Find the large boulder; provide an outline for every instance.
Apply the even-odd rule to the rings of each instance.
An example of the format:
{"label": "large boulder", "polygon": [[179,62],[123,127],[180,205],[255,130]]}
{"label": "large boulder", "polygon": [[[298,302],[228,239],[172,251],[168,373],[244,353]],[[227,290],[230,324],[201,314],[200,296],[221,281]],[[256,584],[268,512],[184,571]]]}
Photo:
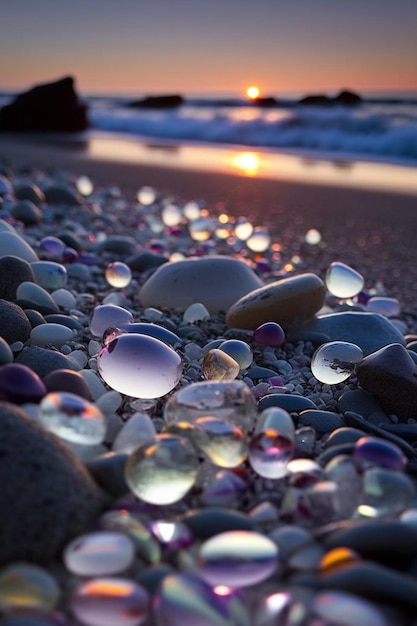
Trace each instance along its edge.
{"label": "large boulder", "polygon": [[69,76],[55,82],[38,85],[16,97],[14,101],[0,109],[0,130],[14,132],[40,131],[45,132],[78,132],[88,128],[87,109],[86,105],[80,102],[74,88],[74,79]]}

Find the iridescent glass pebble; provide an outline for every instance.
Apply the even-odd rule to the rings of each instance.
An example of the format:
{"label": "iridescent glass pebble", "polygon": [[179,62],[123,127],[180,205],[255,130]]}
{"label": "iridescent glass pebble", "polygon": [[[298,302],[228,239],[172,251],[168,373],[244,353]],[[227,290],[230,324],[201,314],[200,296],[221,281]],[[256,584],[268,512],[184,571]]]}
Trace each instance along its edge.
{"label": "iridescent glass pebble", "polygon": [[352,343],[341,341],[332,341],[324,344],[317,349],[312,358],[311,363],[311,370],[315,378],[323,383],[330,384],[337,384],[349,378],[353,372],[356,366],[363,357],[363,353],[360,347]]}
{"label": "iridescent glass pebble", "polygon": [[370,436],[366,436],[359,439],[355,444],[353,452],[353,457],[361,461],[366,464],[378,465],[378,466],[397,471],[404,471],[407,461],[406,457],[400,448],[395,444],[384,439]]}
{"label": "iridescent glass pebble", "polygon": [[18,611],[24,610],[29,611],[31,610],[44,613],[52,611],[56,606],[59,600],[60,592],[58,585],[52,576],[43,569],[36,565],[22,562],[23,563],[14,563],[4,568],[0,572],[0,604],[1,612]]}
{"label": "iridescent glass pebble", "polygon": [[218,348],[230,356],[238,363],[241,370],[247,369],[252,363],[253,359],[253,355],[252,351],[250,347],[246,342],[240,340],[234,339],[223,341]]}
{"label": "iridescent glass pebble", "polygon": [[149,608],[149,597],[147,591],[141,586],[132,581],[122,578],[95,578],[84,583],[77,588],[70,599],[70,608],[76,619],[86,626],[139,626],[146,618]]}
{"label": "iridescent glass pebble", "polygon": [[69,543],[65,548],[63,554],[63,560],[67,569],[74,574],[81,576],[93,576],[110,575],[119,573],[125,570],[132,564],[135,554],[135,548],[131,539],[126,535],[119,532],[102,531],[98,531],[78,537]]}
{"label": "iridescent glass pebble", "polygon": [[73,330],[61,324],[53,323],[48,323],[46,324],[40,324],[32,329],[30,335],[30,342],[32,346],[45,347],[50,345],[60,349],[66,342],[72,340],[75,334]]}
{"label": "iridescent glass pebble", "polygon": [[255,342],[261,345],[275,347],[280,347],[284,343],[285,339],[285,335],[284,331],[281,326],[277,323],[273,322],[266,322],[260,326],[254,331],[253,336]]}
{"label": "iridescent glass pebble", "polygon": [[62,264],[52,261],[37,261],[30,264],[35,275],[36,281],[40,286],[49,291],[62,288],[66,285],[67,279],[67,270]]}
{"label": "iridescent glass pebble", "polygon": [[189,305],[185,311],[183,315],[183,321],[187,323],[193,323],[197,321],[210,319],[210,314],[206,307],[201,303],[194,303]]}
{"label": "iridescent glass pebble", "polygon": [[122,262],[118,261],[114,261],[108,265],[105,270],[105,277],[110,286],[117,288],[123,288],[129,285],[131,281],[132,277],[132,273],[130,267],[126,264]]}
{"label": "iridescent glass pebble", "polygon": [[315,596],[312,611],[312,620],[311,624],[335,625],[352,626],[388,626],[389,622],[383,612],[380,611],[376,605],[359,596],[343,591],[322,591]]}
{"label": "iridescent glass pebble", "polygon": [[311,459],[305,458],[297,458],[289,461],[287,465],[288,478],[288,482],[290,485],[302,488],[309,486],[323,479],[323,468],[318,463]]}
{"label": "iridescent glass pebble", "polygon": [[0,399],[18,404],[22,404],[26,402],[32,402],[37,403],[44,397],[47,392],[46,386],[41,379],[35,372],[25,365],[16,363],[8,363],[0,366]]}
{"label": "iridescent glass pebble", "polygon": [[151,533],[141,522],[141,521],[126,509],[109,510],[101,516],[99,521],[100,526],[103,530],[120,532],[128,535],[135,545],[137,553],[149,563],[158,563],[161,558],[161,550],[158,543]]}
{"label": "iridescent glass pebble", "polygon": [[169,574],[163,579],[154,599],[154,614],[157,626],[183,626],[187,625],[204,626],[251,626],[251,622],[244,602],[240,592],[231,589],[226,585],[218,585],[213,588],[198,576],[192,573]]}
{"label": "iridescent glass pebble", "polygon": [[393,318],[398,316],[400,312],[400,306],[398,300],[393,298],[385,297],[380,297],[374,296],[369,299],[366,306],[366,309],[374,313],[377,313],[389,318]]}
{"label": "iridescent glass pebble", "polygon": [[252,234],[248,238],[246,241],[246,244],[249,249],[254,252],[264,252],[268,249],[271,242],[271,238],[267,230],[261,227],[255,227]]}
{"label": "iridescent glass pebble", "polygon": [[139,190],[137,194],[137,198],[140,203],[145,206],[150,205],[154,203],[156,199],[156,193],[154,189],[152,187],[148,186],[144,186],[139,189]]}
{"label": "iridescent glass pebble", "polygon": [[52,236],[48,236],[41,239],[39,246],[39,251],[41,255],[50,259],[61,259],[66,246],[62,240],[56,237]]}
{"label": "iridescent glass pebble", "polygon": [[380,467],[371,467],[365,471],[363,478],[363,490],[360,499],[360,503],[357,508],[358,517],[371,518],[383,517],[389,515],[397,516],[411,506],[416,494],[415,486],[411,479],[405,474]]}
{"label": "iridescent glass pebble", "polygon": [[171,391],[179,382],[182,372],[182,362],[180,356],[169,346],[156,338],[142,334],[128,333],[117,337],[105,345],[100,352],[97,358],[98,371],[106,383],[115,390],[132,397],[148,399],[161,397]]}
{"label": "iridescent glass pebble", "polygon": [[[303,602],[290,592],[286,591],[278,591],[267,596],[263,596],[260,601],[260,606],[258,606],[253,624],[253,626],[302,626],[306,624],[307,612],[307,608]],[[291,621],[286,620],[288,616]],[[328,626],[322,624],[319,626]]]}
{"label": "iridescent glass pebble", "polygon": [[153,504],[160,505],[170,504],[178,501],[190,490],[196,479],[199,468],[199,461],[193,448],[186,440],[172,435],[161,434],[156,437],[154,441],[142,444],[129,456],[125,470],[126,480],[133,493],[140,499]]}
{"label": "iridescent glass pebble", "polygon": [[203,360],[203,372],[204,376],[207,380],[220,381],[234,380],[238,376],[240,369],[239,364],[224,351],[217,349],[211,349],[205,356]]}
{"label": "iridescent glass pebble", "polygon": [[238,588],[253,585],[266,579],[273,573],[277,566],[278,548],[272,540],[256,532],[235,530],[223,532],[209,539],[202,544],[199,552],[200,574],[210,585],[227,585],[234,588]]}
{"label": "iridescent glass pebble", "polygon": [[153,521],[150,528],[153,534],[159,541],[162,545],[170,549],[184,549],[191,545],[194,538],[190,528],[185,523],[178,521],[171,521],[160,519]]}
{"label": "iridescent glass pebble", "polygon": [[39,419],[43,426],[63,439],[76,443],[87,445],[95,445],[101,443],[104,439],[106,431],[106,422],[104,416],[96,406],[80,396],[69,392],[50,392],[44,397],[39,406]]}
{"label": "iridescent glass pebble", "polygon": [[255,432],[250,441],[249,446],[248,459],[251,466],[258,475],[272,479],[279,479],[286,475],[287,471],[287,464],[294,454],[295,427],[290,416],[285,410],[278,408],[270,408],[265,410],[259,415],[256,426]]}
{"label": "iridescent glass pebble", "polygon": [[257,406],[256,401],[249,387],[242,381],[226,381],[222,382],[208,381],[204,382],[193,383],[179,390],[170,397],[164,406],[164,418],[166,423],[186,421],[193,424],[198,417],[213,416],[236,425],[245,431],[250,429],[257,414]]}
{"label": "iridescent glass pebble", "polygon": [[193,441],[212,463],[221,467],[235,467],[241,464],[247,455],[247,447],[246,438],[242,430],[236,426],[217,418],[208,416],[197,418],[194,424],[195,429],[193,435]]}
{"label": "iridescent glass pebble", "polygon": [[103,305],[100,305],[95,308],[92,314],[89,327],[91,332],[94,336],[101,337],[107,328],[112,326],[116,327],[123,324],[127,324],[133,321],[133,316],[131,312],[124,308],[113,304],[107,304]]}
{"label": "iridescent glass pebble", "polygon": [[341,262],[333,262],[330,265],[326,273],[325,282],[328,290],[334,295],[339,298],[351,298],[359,293],[364,288],[364,279],[361,274],[349,266]]}

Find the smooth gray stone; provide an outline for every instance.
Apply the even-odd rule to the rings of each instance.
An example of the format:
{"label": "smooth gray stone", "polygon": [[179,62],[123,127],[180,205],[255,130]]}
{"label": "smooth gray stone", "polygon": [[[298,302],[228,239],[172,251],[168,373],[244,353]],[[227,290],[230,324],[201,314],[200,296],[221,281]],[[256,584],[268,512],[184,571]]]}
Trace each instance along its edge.
{"label": "smooth gray stone", "polygon": [[349,411],[344,414],[344,420],[347,425],[356,428],[360,428],[366,431],[367,434],[374,435],[382,438],[395,444],[408,456],[412,458],[417,456],[417,451],[409,444],[400,437],[383,429],[381,427],[366,420],[360,415],[354,412]]}
{"label": "smooth gray stone", "polygon": [[64,206],[69,207],[82,205],[83,201],[81,196],[79,194],[68,187],[63,185],[53,184],[49,186],[44,190],[46,202],[52,205]]}
{"label": "smooth gray stone", "polygon": [[128,455],[124,453],[118,453],[110,452],[97,457],[86,462],[86,467],[96,483],[110,495],[115,498],[123,497],[130,492],[130,491],[125,479],[125,467]]}
{"label": "smooth gray stone", "polygon": [[128,264],[132,271],[141,272],[154,268],[156,268],[163,264],[168,262],[168,258],[161,254],[154,253],[150,251],[142,251],[138,253],[127,258],[125,262]]}
{"label": "smooth gray stone", "polygon": [[42,222],[43,218],[43,213],[36,204],[29,200],[20,200],[11,208],[10,213],[15,219],[21,222],[26,226],[36,225]]}
{"label": "smooth gray stone", "polygon": [[43,380],[48,392],[70,392],[86,399],[91,402],[93,401],[92,395],[89,387],[85,379],[79,372],[68,369],[57,369],[50,372],[44,376]]}
{"label": "smooth gray stone", "polygon": [[1,521],[0,564],[19,560],[40,563],[47,562],[59,555],[63,547],[70,539],[91,529],[97,516],[104,505],[105,498],[88,473],[75,456],[61,440],[44,429],[23,411],[10,403],[0,401],[0,499]]}
{"label": "smooth gray stone", "polygon": [[388,422],[389,418],[372,395],[369,393],[361,389],[356,389],[344,392],[338,401],[338,410],[342,413],[349,411],[353,411],[360,414],[365,418],[373,417],[373,421],[379,418],[379,422]]}
{"label": "smooth gray stone", "polygon": [[160,563],[160,564],[149,566],[147,568],[140,572],[136,580],[139,584],[143,586],[152,596],[156,593],[162,581],[167,575],[175,573],[173,567],[165,563]]}
{"label": "smooth gray stone", "polygon": [[343,444],[350,443],[354,443],[363,437],[367,435],[367,432],[358,428],[344,426],[333,431],[328,438],[325,444],[325,449],[329,448]]}
{"label": "smooth gray stone", "polygon": [[26,315],[21,307],[16,304],[0,298],[0,335],[10,344],[19,341],[25,343],[29,338],[32,327]]}
{"label": "smooth gray stone", "polygon": [[340,340],[356,344],[361,348],[365,356],[391,343],[399,343],[405,346],[405,341],[403,336],[389,320],[383,316],[378,314],[365,312],[339,312],[320,316],[302,329],[303,331],[323,333],[328,336],[330,341]]}
{"label": "smooth gray stone", "polygon": [[31,324],[32,328],[42,324],[46,324],[47,322],[45,318],[40,312],[33,309],[26,309],[25,307],[24,311],[28,318]]}
{"label": "smooth gray stone", "polygon": [[96,246],[95,251],[97,254],[101,254],[104,252],[109,252],[117,254],[123,256],[131,255],[136,250],[137,244],[134,238],[129,236],[115,235],[110,235],[107,239],[100,243]]}
{"label": "smooth gray stone", "polygon": [[14,187],[14,195],[17,200],[29,200],[39,207],[45,200],[45,196],[39,187],[32,183],[27,182],[23,183],[17,183]]}
{"label": "smooth gray stone", "polygon": [[344,423],[341,417],[334,412],[315,409],[307,409],[299,414],[297,425],[299,426],[309,426],[313,427],[317,434],[320,436],[342,427]]}
{"label": "smooth gray stone", "polygon": [[49,314],[45,316],[46,323],[54,323],[63,325],[73,330],[78,331],[83,329],[83,325],[76,319],[70,316],[62,314]]}
{"label": "smooth gray stone", "polygon": [[249,378],[257,380],[258,379],[264,378],[268,379],[278,375],[278,372],[266,367],[263,367],[255,365],[255,366],[250,367],[246,374]]}
{"label": "smooth gray stone", "polygon": [[258,404],[258,411],[261,411],[267,408],[274,407],[278,407],[284,409],[289,412],[300,412],[309,409],[317,409],[316,405],[309,399],[299,395],[279,394],[270,394],[262,397]]}
{"label": "smooth gray stone", "polygon": [[30,263],[25,260],[12,255],[0,257],[0,298],[10,301],[16,300],[16,291],[19,285],[23,282],[35,282],[35,276],[30,264]]}
{"label": "smooth gray stone", "polygon": [[21,237],[16,233],[10,230],[5,230],[0,227],[0,257],[11,256],[15,256],[30,263],[39,260],[37,255],[31,246]]}
{"label": "smooth gray stone", "polygon": [[73,361],[61,353],[55,350],[50,350],[43,348],[33,346],[35,347],[25,347],[16,358],[14,362],[26,365],[42,378],[43,378],[50,372],[60,369],[64,369],[77,370],[76,366]]}
{"label": "smooth gray stone", "polygon": [[199,509],[191,510],[181,517],[181,521],[185,523],[190,528],[194,535],[200,539],[207,539],[219,533],[234,530],[254,530],[254,523],[252,519],[243,513],[231,509],[210,507],[206,509]]}

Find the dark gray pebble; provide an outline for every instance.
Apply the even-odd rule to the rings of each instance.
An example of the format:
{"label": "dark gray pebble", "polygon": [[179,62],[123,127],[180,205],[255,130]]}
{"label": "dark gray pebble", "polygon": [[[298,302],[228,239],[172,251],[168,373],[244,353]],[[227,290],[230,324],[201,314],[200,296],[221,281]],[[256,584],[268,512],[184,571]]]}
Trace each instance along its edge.
{"label": "dark gray pebble", "polygon": [[290,412],[300,412],[309,409],[317,409],[316,405],[309,399],[299,395],[279,394],[270,394],[262,397],[258,404],[258,410],[262,411],[267,408],[274,407],[278,407]]}
{"label": "dark gray pebble", "polygon": [[277,376],[278,372],[268,368],[255,365],[250,367],[247,372],[246,375],[253,380],[268,379]]}
{"label": "dark gray pebble", "polygon": [[59,314],[59,308],[51,297],[46,303],[45,301],[41,303],[29,300],[19,299],[15,300],[15,303],[19,305],[23,309],[33,309],[39,312],[43,316],[51,314]]}
{"label": "dark gray pebble", "polygon": [[63,354],[57,351],[34,346],[32,347],[25,347],[18,355],[15,360],[16,363],[21,363],[29,367],[43,379],[49,372],[60,369],[68,369],[77,370],[77,368],[73,361]]}
{"label": "dark gray pebble", "polygon": [[382,430],[395,435],[411,443],[417,442],[417,423],[402,423],[394,424],[390,423],[381,425]]}
{"label": "dark gray pebble", "polygon": [[132,271],[137,272],[144,272],[152,268],[156,268],[167,262],[169,260],[163,255],[154,253],[150,251],[142,251],[138,253],[130,256],[126,259],[126,263],[128,264]]}
{"label": "dark gray pebble", "polygon": [[122,497],[129,493],[129,488],[126,482],[124,474],[126,462],[128,455],[124,453],[109,452],[92,459],[85,464],[87,469],[98,485],[114,498]]}
{"label": "dark gray pebble", "polygon": [[163,578],[168,575],[174,573],[174,570],[169,564],[161,563],[156,565],[150,566],[140,572],[136,579],[136,581],[146,589],[152,596],[156,593]]}
{"label": "dark gray pebble", "polygon": [[60,314],[50,314],[45,316],[46,322],[60,324],[74,330],[79,331],[83,329],[83,325],[76,319],[68,315]]}
{"label": "dark gray pebble", "polygon": [[46,324],[47,322],[45,318],[42,314],[37,311],[33,309],[24,309],[24,311],[28,318],[31,324],[32,328],[42,324]]}
{"label": "dark gray pebble", "polygon": [[345,427],[347,426],[336,429],[332,432],[326,441],[325,447],[328,448],[342,444],[350,443],[354,443],[367,434],[365,430],[360,429],[352,427]]}
{"label": "dark gray pebble", "polygon": [[180,337],[169,330],[157,324],[141,322],[136,322],[134,323],[121,325],[120,328],[129,333],[138,333],[154,337],[174,347],[182,344]]}
{"label": "dark gray pebble", "polygon": [[136,249],[136,242],[134,238],[129,236],[115,235],[107,237],[107,239],[100,243],[96,246],[95,251],[99,255],[105,252],[113,253],[125,258],[133,253]]}
{"label": "dark gray pebble", "polygon": [[24,343],[29,339],[32,328],[28,318],[21,307],[16,304],[0,298],[0,335],[10,344],[20,341]]}
{"label": "dark gray pebble", "polygon": [[41,564],[57,556],[66,542],[90,528],[105,503],[104,497],[86,470],[66,445],[54,435],[46,431],[23,411],[10,403],[0,402],[0,500],[2,540],[0,544],[0,563],[4,564],[16,560],[33,561]]}
{"label": "dark gray pebble", "polygon": [[374,424],[370,423],[361,416],[353,412],[347,412],[344,416],[344,420],[347,425],[357,428],[361,428],[367,432],[368,434],[380,437],[396,445],[408,456],[412,458],[417,455],[417,451],[409,444],[400,437],[383,429],[384,428],[379,427]]}
{"label": "dark gray pebble", "polygon": [[389,419],[376,400],[371,394],[361,389],[347,390],[341,395],[338,401],[338,409],[341,413],[345,413],[347,411],[353,411],[359,413],[366,418],[373,416],[373,420],[378,419],[378,423],[385,422],[389,422]]}
{"label": "dark gray pebble", "polygon": [[78,206],[82,205],[83,201],[82,197],[76,192],[69,188],[62,185],[56,185],[54,184],[47,187],[44,191],[46,202],[52,205],[63,206],[69,207]]}
{"label": "dark gray pebble", "polygon": [[29,183],[19,183],[14,186],[14,195],[17,200],[28,200],[38,206],[45,202],[45,196],[41,189],[37,185],[27,182]]}
{"label": "dark gray pebble", "polygon": [[23,282],[36,282],[34,273],[29,263],[23,259],[10,255],[0,257],[0,298],[10,301],[15,300],[17,287]]}
{"label": "dark gray pebble", "polygon": [[324,466],[332,460],[337,456],[342,455],[352,455],[356,442],[346,442],[326,448],[321,454],[319,454],[315,460],[320,465]]}
{"label": "dark gray pebble", "polygon": [[43,218],[43,214],[39,207],[35,204],[29,200],[22,200],[18,202],[11,208],[10,213],[15,219],[21,222],[26,226],[36,225],[42,222]]}
{"label": "dark gray pebble", "polygon": [[48,373],[43,379],[45,385],[48,392],[69,392],[82,397],[91,402],[93,399],[90,389],[85,379],[79,372],[68,369],[57,369]]}
{"label": "dark gray pebble", "polygon": [[206,509],[198,509],[187,512],[181,519],[191,530],[194,536],[200,539],[207,539],[222,532],[234,530],[254,530],[254,522],[246,515],[235,510],[223,508],[208,508]]}
{"label": "dark gray pebble", "polygon": [[342,427],[344,423],[341,417],[337,413],[315,409],[307,409],[299,414],[297,425],[300,426],[311,426],[316,432],[320,436],[333,431]]}

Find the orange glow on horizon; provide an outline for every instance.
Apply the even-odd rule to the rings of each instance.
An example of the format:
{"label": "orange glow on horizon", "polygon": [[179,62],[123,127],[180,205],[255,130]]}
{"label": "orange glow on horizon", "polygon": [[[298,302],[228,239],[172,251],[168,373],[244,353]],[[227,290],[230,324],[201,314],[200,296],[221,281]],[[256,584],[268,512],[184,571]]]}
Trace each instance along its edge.
{"label": "orange glow on horizon", "polygon": [[257,153],[253,152],[242,152],[236,156],[234,160],[234,164],[248,176],[256,176],[258,172],[259,168],[259,157]]}
{"label": "orange glow on horizon", "polygon": [[246,93],[247,97],[251,100],[256,100],[260,95],[260,91],[258,87],[254,85],[252,85],[247,88]]}

